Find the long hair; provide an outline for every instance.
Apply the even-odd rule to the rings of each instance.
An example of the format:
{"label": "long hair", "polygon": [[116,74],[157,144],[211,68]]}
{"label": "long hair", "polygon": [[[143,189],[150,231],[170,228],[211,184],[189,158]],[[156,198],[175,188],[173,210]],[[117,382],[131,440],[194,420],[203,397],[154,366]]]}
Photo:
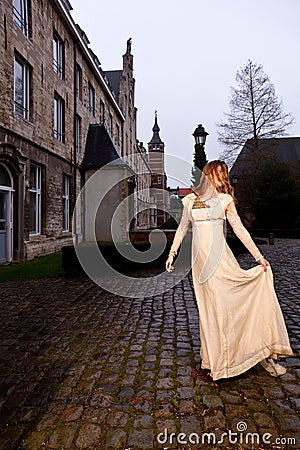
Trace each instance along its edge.
{"label": "long hair", "polygon": [[219,193],[226,193],[231,195],[236,203],[237,203],[235,196],[234,189],[231,185],[229,175],[228,168],[225,162],[220,160],[214,160],[207,163],[204,167],[202,171],[202,175],[199,182],[198,186],[193,189],[193,191],[200,194],[208,189],[209,185],[213,188]]}

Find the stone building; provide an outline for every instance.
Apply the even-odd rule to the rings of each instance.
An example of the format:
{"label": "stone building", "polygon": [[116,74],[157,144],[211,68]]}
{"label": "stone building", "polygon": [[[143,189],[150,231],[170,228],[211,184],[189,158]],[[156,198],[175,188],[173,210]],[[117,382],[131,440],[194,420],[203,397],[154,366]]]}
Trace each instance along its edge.
{"label": "stone building", "polygon": [[157,114],[155,111],[155,120],[154,125],[152,130],[153,134],[151,139],[148,143],[149,162],[152,172],[152,186],[156,189],[157,201],[157,226],[161,225],[167,220],[168,216],[168,211],[170,206],[169,193],[167,189],[167,177],[165,171],[165,165],[164,156],[165,144],[161,139],[159,134],[160,130],[157,119]]}
{"label": "stone building", "polygon": [[[119,157],[129,158],[125,165],[129,165],[128,176],[123,184],[118,201],[134,191],[135,199],[132,203],[133,212],[127,214],[129,221],[139,200],[146,205],[153,205],[153,193],[150,189],[151,181],[151,169],[144,151],[136,140],[136,110],[134,103],[133,61],[129,39],[121,71],[104,72],[97,57],[89,46],[87,35],[71,18],[72,8],[68,0],[2,0],[0,7],[0,62],[1,66],[0,83],[1,100],[0,107],[0,262],[29,259],[35,256],[53,252],[72,242],[72,211],[83,184],[88,178],[92,170],[99,168],[98,162],[91,168],[87,136],[96,128],[103,128],[106,139]],[[151,220],[150,211],[139,213],[143,227],[149,227]],[[130,167],[130,156],[140,154],[135,167]],[[138,185],[143,185],[146,194],[136,195]],[[96,149],[98,157],[103,149],[103,142],[99,141]],[[140,180],[134,169],[147,174]]]}

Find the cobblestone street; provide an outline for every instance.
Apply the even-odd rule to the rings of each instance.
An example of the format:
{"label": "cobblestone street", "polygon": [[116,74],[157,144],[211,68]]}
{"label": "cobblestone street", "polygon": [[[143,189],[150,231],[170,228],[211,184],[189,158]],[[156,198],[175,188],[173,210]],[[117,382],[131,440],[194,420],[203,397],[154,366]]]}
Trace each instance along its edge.
{"label": "cobblestone street", "polygon": [[[172,289],[162,295],[144,298],[119,297],[103,290],[86,277],[63,278],[51,280],[0,283],[1,306],[0,407],[1,425],[0,450],[27,449],[31,450],[54,449],[169,449],[247,449],[253,448],[300,449],[300,384],[300,338],[299,315],[300,311],[299,270],[300,240],[275,239],[275,246],[264,245],[259,248],[272,265],[277,293],[286,321],[295,356],[282,361],[289,371],[280,378],[273,378],[259,366],[238,377],[209,384],[197,377],[195,371],[199,366],[199,339],[198,314],[190,274]],[[256,432],[261,442],[253,446],[244,440],[230,441],[228,436],[221,441],[222,433],[242,431],[247,427],[243,434]],[[238,257],[243,268],[253,266],[253,259],[249,254]],[[205,432],[214,433],[219,443],[208,442],[208,436],[201,436]],[[263,435],[269,436],[264,444]]]}

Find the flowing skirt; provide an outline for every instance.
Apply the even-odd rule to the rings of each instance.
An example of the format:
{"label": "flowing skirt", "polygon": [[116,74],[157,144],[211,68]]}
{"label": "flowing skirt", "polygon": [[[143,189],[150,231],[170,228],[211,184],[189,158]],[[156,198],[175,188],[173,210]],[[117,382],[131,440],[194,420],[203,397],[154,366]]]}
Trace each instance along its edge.
{"label": "flowing skirt", "polygon": [[265,273],[262,266],[258,265],[248,270],[242,269],[233,254],[226,241],[223,228],[224,220],[215,221],[199,221],[193,223],[192,256],[192,272],[194,288],[199,312],[202,367],[210,369],[212,378],[215,380],[239,375],[266,358],[275,358],[293,355],[281,309],[274,288],[273,274],[270,265]]}

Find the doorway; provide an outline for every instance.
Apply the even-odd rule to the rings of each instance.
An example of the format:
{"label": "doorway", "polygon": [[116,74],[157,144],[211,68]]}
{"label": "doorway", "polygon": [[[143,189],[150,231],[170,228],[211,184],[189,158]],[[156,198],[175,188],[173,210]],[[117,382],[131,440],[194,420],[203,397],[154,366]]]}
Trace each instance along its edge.
{"label": "doorway", "polygon": [[13,238],[12,240],[13,232],[13,184],[11,175],[8,169],[4,164],[0,163],[0,264],[12,261],[13,249]]}

